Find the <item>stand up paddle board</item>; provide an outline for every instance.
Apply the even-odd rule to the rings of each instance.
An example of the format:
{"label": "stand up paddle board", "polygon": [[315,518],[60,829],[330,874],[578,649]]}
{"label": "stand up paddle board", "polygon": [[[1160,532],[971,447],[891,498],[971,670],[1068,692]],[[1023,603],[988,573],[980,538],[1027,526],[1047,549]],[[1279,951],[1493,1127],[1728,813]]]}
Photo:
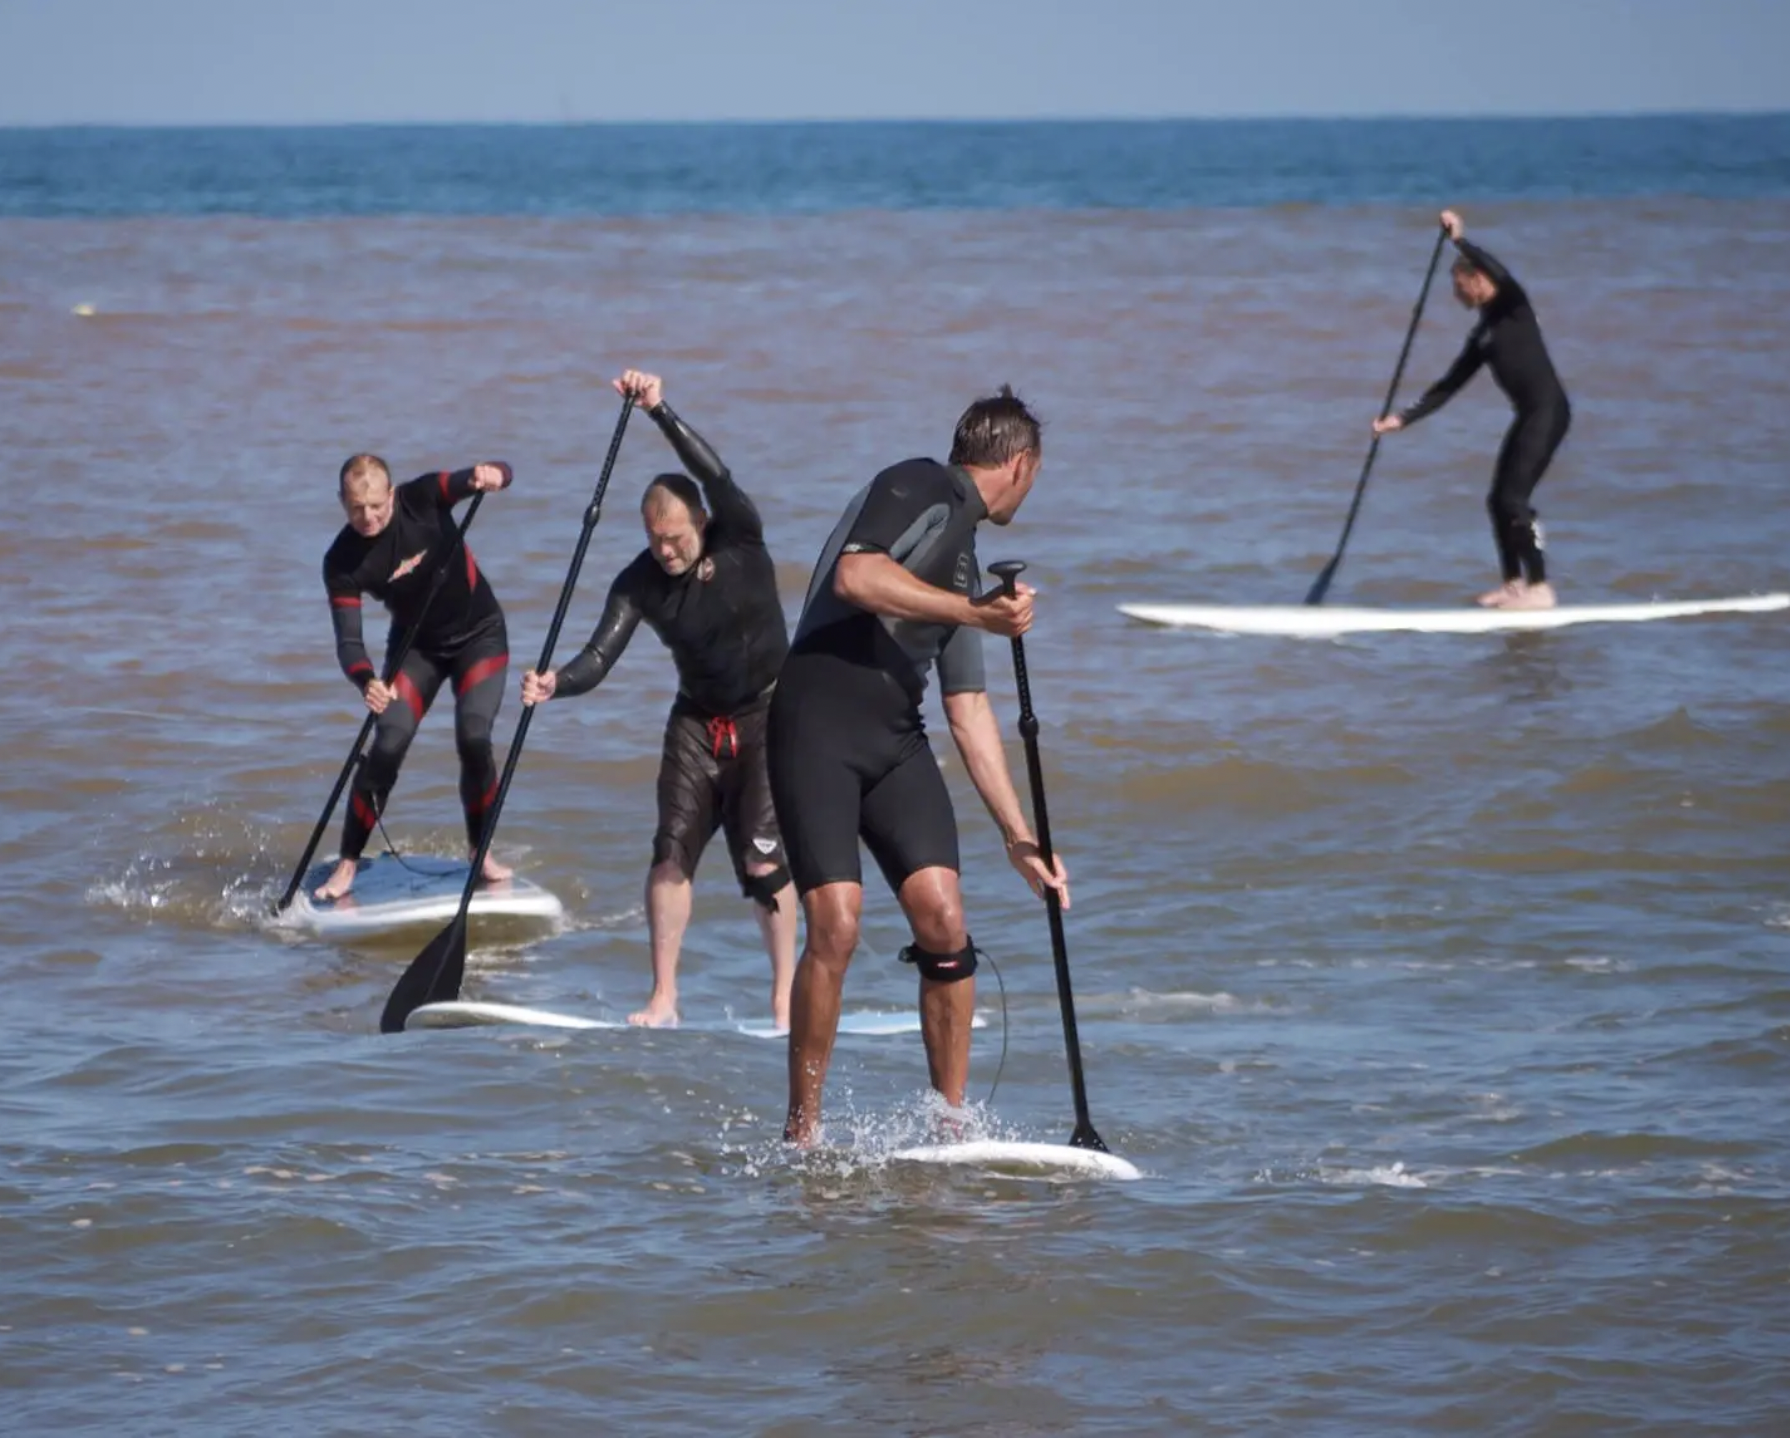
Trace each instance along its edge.
{"label": "stand up paddle board", "polygon": [[[621,1029],[633,1027],[624,1021],[588,1017],[504,1003],[456,1000],[420,1005],[406,1020],[406,1029],[442,1029],[497,1025],[522,1025],[570,1030]],[[921,1025],[916,1013],[861,1012],[840,1015],[838,1033],[842,1036],[885,1036],[918,1033]],[[788,1031],[766,1022],[683,1023],[677,1031],[735,1033],[755,1038],[783,1039]],[[972,1018],[972,1027],[987,1027],[987,1018],[978,1014]]]}
{"label": "stand up paddle board", "polygon": [[[456,916],[470,867],[465,860],[387,853],[361,862],[352,891],[338,900],[320,901],[311,896],[333,871],[333,862],[312,866],[288,912],[295,924],[328,939],[348,939],[445,924]],[[471,918],[529,920],[550,924],[564,916],[560,899],[527,878],[518,876],[500,883],[479,886],[472,895],[468,911]]]}
{"label": "stand up paddle board", "polygon": [[510,1024],[572,1030],[617,1029],[629,1027],[624,1021],[598,1019],[509,1004],[456,1000],[421,1005],[410,1013],[405,1023],[406,1029],[445,1029]]}
{"label": "stand up paddle board", "polygon": [[988,1172],[1024,1176],[1063,1174],[1130,1180],[1141,1179],[1142,1173],[1125,1158],[1095,1149],[1043,1142],[996,1140],[977,1140],[899,1150],[890,1156],[892,1161],[970,1167]]}
{"label": "stand up paddle board", "polygon": [[[876,1037],[920,1033],[921,1025],[918,1013],[860,1012],[840,1015],[838,1030],[839,1035],[868,1036]],[[745,1022],[729,1026],[741,1033],[758,1038],[786,1038],[789,1030],[780,1028],[767,1021]],[[987,1028],[987,1018],[981,1014],[974,1014],[970,1025],[975,1029]]]}
{"label": "stand up paddle board", "polygon": [[1234,635],[1331,638],[1353,633],[1408,632],[1460,634],[1553,629],[1575,624],[1636,622],[1726,613],[1763,613],[1790,608],[1790,592],[1692,601],[1597,605],[1568,605],[1542,610],[1487,608],[1412,610],[1291,605],[1258,606],[1119,604],[1119,612],[1149,624],[1200,629]]}

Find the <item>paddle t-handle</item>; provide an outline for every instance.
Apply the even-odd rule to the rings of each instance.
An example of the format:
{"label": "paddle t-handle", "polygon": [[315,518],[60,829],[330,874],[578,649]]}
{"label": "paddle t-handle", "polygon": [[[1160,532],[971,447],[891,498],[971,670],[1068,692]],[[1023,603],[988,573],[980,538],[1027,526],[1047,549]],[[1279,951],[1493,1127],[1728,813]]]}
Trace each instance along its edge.
{"label": "paddle t-handle", "polygon": [[[1044,891],[1076,1123],[1068,1144],[1107,1153],[1109,1149],[1093,1127],[1089,1113],[1069,968],[1060,897],[1054,887]],[[1046,868],[1054,871],[1055,863],[1038,741],[1039,724],[1033,708],[1023,642],[1017,634],[1011,638],[1012,656],[1020,707],[1019,729],[1024,747],[1038,848]],[[1023,561],[1009,560],[990,564],[987,571],[1000,581],[1004,594],[1015,595],[1017,578],[1027,567]]]}
{"label": "paddle t-handle", "polygon": [[988,571],[1001,581],[1003,592],[1010,596],[1016,594],[1017,577],[1028,567],[1024,561],[1008,560],[994,562],[988,566]]}

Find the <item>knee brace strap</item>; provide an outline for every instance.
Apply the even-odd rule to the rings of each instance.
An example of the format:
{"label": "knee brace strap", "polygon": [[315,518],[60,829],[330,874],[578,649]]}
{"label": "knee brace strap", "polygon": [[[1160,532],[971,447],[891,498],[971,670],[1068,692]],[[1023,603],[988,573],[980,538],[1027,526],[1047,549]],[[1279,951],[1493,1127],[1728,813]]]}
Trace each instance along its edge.
{"label": "knee brace strap", "polygon": [[914,964],[923,976],[936,982],[952,983],[972,977],[978,966],[977,953],[972,941],[961,951],[951,954],[937,954],[924,949],[916,944],[904,948],[899,955],[901,962]]}
{"label": "knee brace strap", "polygon": [[746,897],[756,901],[768,910],[775,910],[777,897],[791,881],[791,874],[786,865],[780,865],[768,873],[757,875],[748,875],[741,882],[742,891]]}

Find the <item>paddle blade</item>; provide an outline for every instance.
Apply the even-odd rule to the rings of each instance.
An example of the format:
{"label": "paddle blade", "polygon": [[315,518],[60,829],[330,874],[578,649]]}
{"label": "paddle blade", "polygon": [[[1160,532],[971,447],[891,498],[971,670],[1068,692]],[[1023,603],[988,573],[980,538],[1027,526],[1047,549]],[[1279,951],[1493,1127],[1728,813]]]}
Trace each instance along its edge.
{"label": "paddle blade", "polygon": [[1324,599],[1337,570],[1339,555],[1327,563],[1310,588],[1304,602],[1308,606],[1320,605]]}
{"label": "paddle blade", "polygon": [[464,972],[466,953],[467,917],[464,909],[419,953],[394,986],[381,1015],[380,1032],[389,1033],[403,1032],[410,1013],[424,1004],[458,999]]}
{"label": "paddle blade", "polygon": [[1077,1125],[1069,1140],[1069,1147],[1089,1149],[1103,1153],[1111,1152],[1089,1122]]}

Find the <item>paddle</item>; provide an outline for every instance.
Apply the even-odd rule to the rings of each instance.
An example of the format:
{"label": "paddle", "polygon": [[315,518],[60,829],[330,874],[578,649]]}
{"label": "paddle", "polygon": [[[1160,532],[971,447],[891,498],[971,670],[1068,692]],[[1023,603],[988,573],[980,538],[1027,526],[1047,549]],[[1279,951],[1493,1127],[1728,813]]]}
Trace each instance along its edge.
{"label": "paddle", "polygon": [[[468,907],[479,879],[536,706],[526,706],[522,711],[454,919],[419,953],[394,986],[380,1018],[381,1033],[402,1032],[409,1015],[422,1004],[456,999],[464,975]],[[599,519],[602,503],[634,403],[633,395],[626,395],[593,496],[585,512],[581,531],[536,670],[543,673],[551,667],[553,652],[569,606],[590,540]]]}
{"label": "paddle", "polygon": [[[1106,1152],[1110,1151],[1092,1126],[1089,1114],[1069,970],[1060,898],[1056,890],[1046,888],[1045,895],[1059,999],[1072,1086],[1076,1124],[1069,1145]],[[1010,641],[1020,707],[1019,729],[1024,745],[1039,851],[1048,869],[1055,866],[1037,737],[1039,725],[1032,706],[1023,640],[1016,636]],[[1015,581],[1026,566],[1022,561],[1003,561],[988,565],[989,572],[999,579],[1006,594],[1015,594]]]}
{"label": "paddle", "polygon": [[[1314,581],[1304,601],[1308,606],[1321,604],[1336,573],[1358,513],[1382,436],[1376,434],[1370,445],[1335,553]],[[1380,416],[1384,419],[1391,411],[1397,390],[1439,261],[1447,234],[1446,229],[1439,227],[1421,291],[1410,321]]]}
{"label": "paddle", "polygon": [[[276,916],[283,913],[292,903],[344,790],[376,725],[378,716],[368,711],[345,763],[332,789],[287,887],[272,911]],[[408,654],[447,575],[450,563],[461,547],[485,494],[482,490],[474,495],[463,519],[457,528],[451,545],[437,569],[416,621],[395,651],[388,654],[383,682],[389,685],[395,678]]]}

